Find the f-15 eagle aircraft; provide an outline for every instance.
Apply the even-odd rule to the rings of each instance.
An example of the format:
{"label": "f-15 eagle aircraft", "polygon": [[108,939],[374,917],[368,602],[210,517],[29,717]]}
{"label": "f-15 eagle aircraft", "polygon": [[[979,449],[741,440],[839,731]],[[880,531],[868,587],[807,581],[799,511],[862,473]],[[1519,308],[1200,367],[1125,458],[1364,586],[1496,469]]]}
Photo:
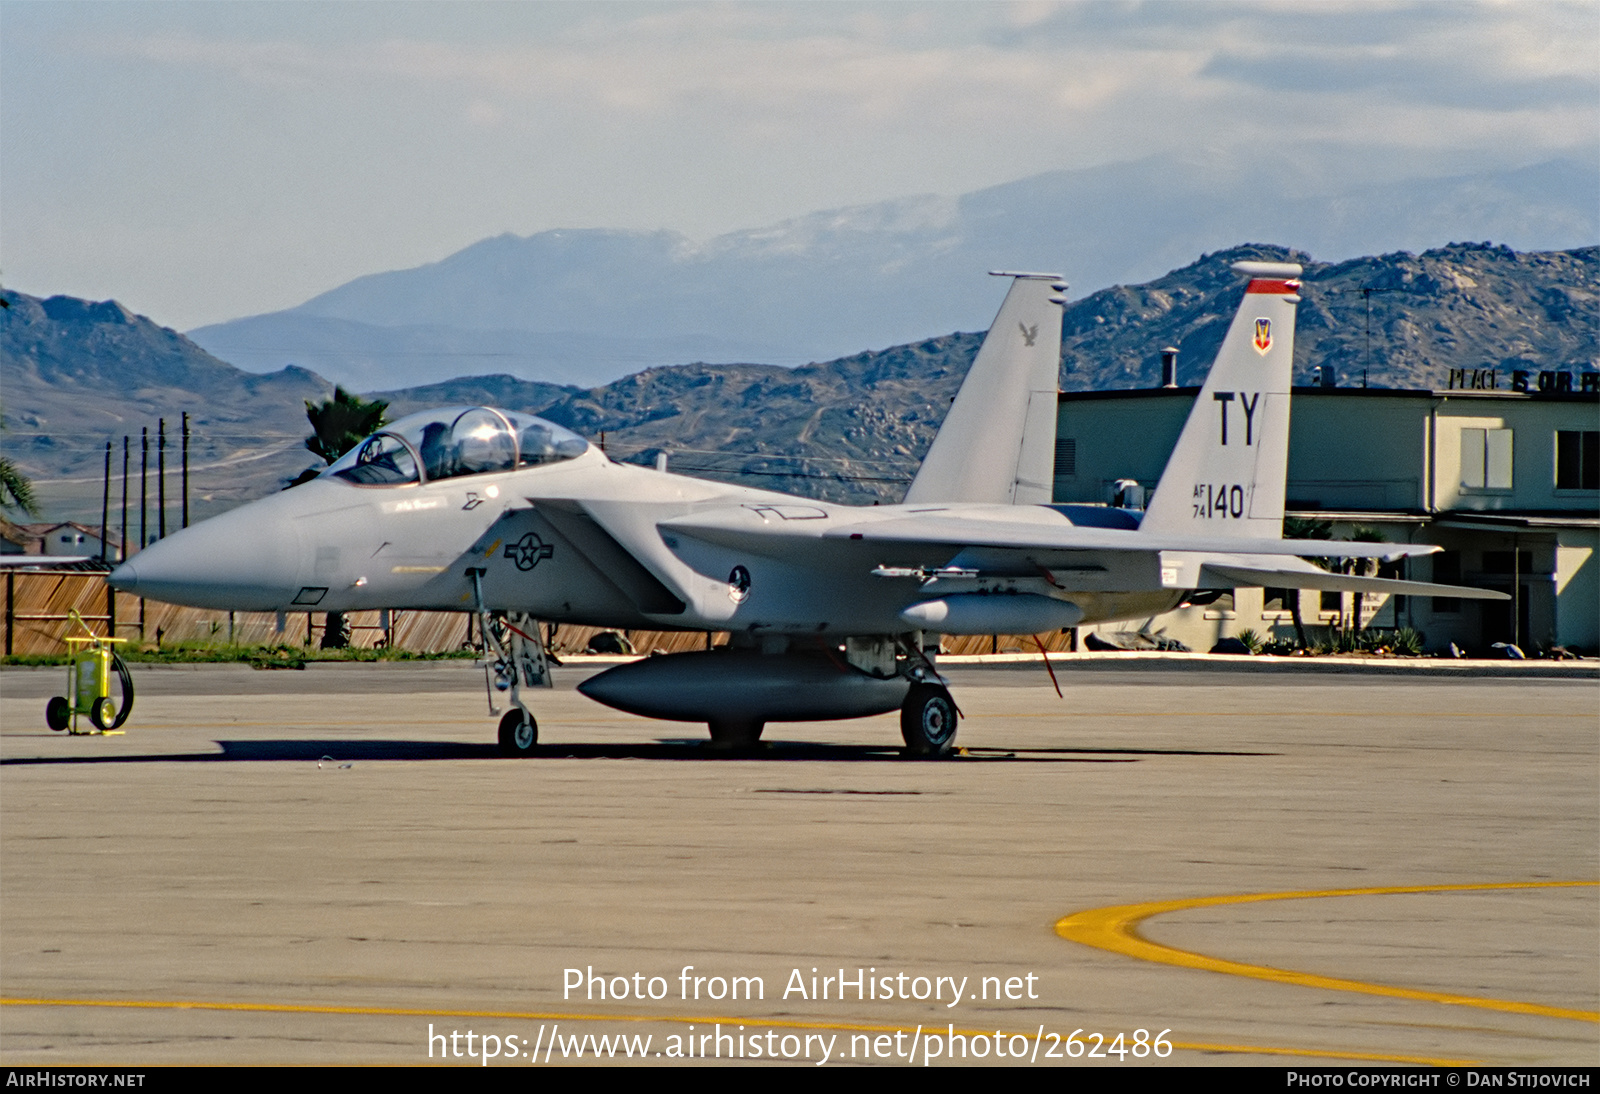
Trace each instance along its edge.
{"label": "f-15 eagle aircraft", "polygon": [[[1329,573],[1299,558],[1309,545],[1282,539],[1298,265],[1242,261],[1233,268],[1249,278],[1244,297],[1146,511],[1050,503],[1064,282],[1056,274],[1010,273],[1011,289],[902,504],[869,507],[834,504],[616,463],[582,437],[538,417],[485,407],[457,407],[406,416],[365,440],[313,480],[176,533],[136,555],[109,575],[114,588],[159,600],[226,610],[347,611],[388,608],[474,611],[511,704],[499,726],[499,744],[509,755],[533,752],[538,728],[525,689],[551,683],[540,622],[732,633],[727,648],[652,657],[592,676],[578,690],[603,704],[648,717],[707,723],[715,743],[753,746],[767,722],[841,719],[901,711],[902,736],[911,754],[941,755],[953,747],[959,713],[936,666],[940,634],[1024,634],[1160,614],[1199,590],[1262,586],[1485,598],[1504,594],[1417,582]],[[1317,556],[1390,558],[1437,551],[1431,546],[1318,542]]]}

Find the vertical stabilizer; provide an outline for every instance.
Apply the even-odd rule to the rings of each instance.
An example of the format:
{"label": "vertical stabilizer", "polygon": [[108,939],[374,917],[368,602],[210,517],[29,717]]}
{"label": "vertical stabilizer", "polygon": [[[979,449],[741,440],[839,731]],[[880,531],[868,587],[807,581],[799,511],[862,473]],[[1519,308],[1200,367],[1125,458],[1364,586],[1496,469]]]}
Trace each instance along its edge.
{"label": "vertical stabilizer", "polygon": [[994,276],[1011,276],[1014,281],[969,371],[904,500],[911,504],[953,502],[1004,504],[1048,504],[1052,491],[1064,282],[1055,274],[994,272]]}
{"label": "vertical stabilizer", "polygon": [[1286,263],[1238,262],[1232,268],[1251,277],[1243,299],[1173,451],[1141,525],[1144,530],[1218,537],[1280,538],[1284,511],[1293,346],[1301,266]]}

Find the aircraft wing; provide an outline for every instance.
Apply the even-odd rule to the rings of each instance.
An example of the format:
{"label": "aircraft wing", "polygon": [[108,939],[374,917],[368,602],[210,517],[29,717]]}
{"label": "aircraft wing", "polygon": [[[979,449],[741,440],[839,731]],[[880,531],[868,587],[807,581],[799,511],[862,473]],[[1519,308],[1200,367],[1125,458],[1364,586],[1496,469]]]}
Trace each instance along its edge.
{"label": "aircraft wing", "polygon": [[845,526],[825,532],[822,538],[859,540],[883,543],[928,543],[973,548],[1124,551],[1169,551],[1286,556],[1394,558],[1435,553],[1440,548],[1430,545],[1210,537],[1077,526],[1060,517],[1059,523],[936,515],[911,515],[904,517]]}
{"label": "aircraft wing", "polygon": [[1496,591],[1378,577],[1332,573],[1304,561],[1304,556],[1391,559],[1436,553],[1434,545],[1214,537],[1076,525],[1047,507],[1009,507],[966,515],[944,509],[835,524],[825,509],[797,507],[788,515],[773,507],[736,506],[715,509],[659,522],[659,530],[765,556],[840,566],[877,566],[884,576],[901,576],[897,567],[968,569],[986,575],[1035,576],[1048,572],[1062,583],[1082,582],[1085,588],[1109,587],[1125,576],[1161,573],[1160,587],[1187,588],[1277,587],[1487,599],[1509,599]]}
{"label": "aircraft wing", "polygon": [[1435,553],[1440,548],[1430,545],[1210,537],[1179,534],[1153,534],[1135,530],[1079,526],[1045,507],[1008,507],[1003,516],[987,514],[967,516],[945,510],[834,524],[822,509],[813,509],[814,516],[766,518],[758,507],[740,506],[715,509],[661,522],[660,528],[727,546],[745,548],[765,554],[783,554],[787,543],[842,541],[876,544],[886,548],[990,549],[1028,551],[1191,552],[1238,555],[1394,558]]}

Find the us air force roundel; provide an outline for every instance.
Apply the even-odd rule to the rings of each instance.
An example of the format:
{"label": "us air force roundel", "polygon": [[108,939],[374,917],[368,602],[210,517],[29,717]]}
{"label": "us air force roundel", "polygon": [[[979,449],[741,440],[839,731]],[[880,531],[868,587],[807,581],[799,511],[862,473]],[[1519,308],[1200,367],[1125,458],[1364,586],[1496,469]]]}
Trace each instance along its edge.
{"label": "us air force roundel", "polygon": [[541,560],[549,558],[553,555],[553,546],[544,543],[536,533],[528,532],[515,543],[507,545],[504,551],[504,557],[512,559],[519,570],[525,571],[532,570]]}

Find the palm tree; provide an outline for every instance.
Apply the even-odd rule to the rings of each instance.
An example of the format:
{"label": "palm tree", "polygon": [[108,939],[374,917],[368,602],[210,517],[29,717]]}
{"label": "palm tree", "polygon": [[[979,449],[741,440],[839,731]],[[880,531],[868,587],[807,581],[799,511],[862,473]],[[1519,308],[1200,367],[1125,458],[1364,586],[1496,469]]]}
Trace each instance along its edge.
{"label": "palm tree", "polygon": [[[15,510],[32,517],[38,517],[38,503],[29,480],[9,457],[0,456],[0,510]],[[4,417],[0,414],[0,430],[5,430]]]}
{"label": "palm tree", "polygon": [[[1285,539],[1326,541],[1332,539],[1332,522],[1327,520],[1312,520],[1285,516],[1282,534]],[[1300,591],[1296,589],[1290,599],[1292,620],[1300,648],[1305,650],[1309,646],[1300,609]],[[1327,559],[1310,558],[1306,559],[1325,569],[1329,568]]]}
{"label": "palm tree", "polygon": [[[337,385],[333,397],[315,404],[306,399],[306,415],[315,433],[304,441],[307,449],[330,465],[385,424],[388,402],[381,400],[366,401]],[[342,612],[328,612],[320,648],[341,650],[349,645],[350,632]],[[320,472],[318,468],[308,468],[289,485],[294,486],[316,477]]]}
{"label": "palm tree", "polygon": [[385,424],[388,402],[380,400],[366,401],[337,385],[333,397],[320,403],[305,402],[307,417],[315,433],[305,441],[306,448],[330,465],[361,441]]}
{"label": "palm tree", "polygon": [[[1355,526],[1346,539],[1351,542],[1370,543],[1386,542],[1382,530],[1369,526]],[[1349,572],[1359,576],[1367,576],[1375,566],[1375,560],[1368,558],[1354,558],[1349,560]],[[1355,591],[1353,601],[1354,612],[1353,627],[1358,634],[1363,628],[1364,593]]]}
{"label": "palm tree", "polygon": [[[315,432],[303,442],[306,448],[330,466],[365,438],[385,425],[388,402],[380,400],[366,401],[336,385],[333,398],[316,403],[305,400],[307,418]],[[292,488],[317,477],[323,469],[311,466],[287,484]]]}
{"label": "palm tree", "polygon": [[9,457],[0,457],[0,508],[19,511],[29,516],[37,517],[38,513],[37,502],[30,482]]}
{"label": "palm tree", "polygon": [[[38,505],[29,480],[9,457],[0,456],[0,510],[17,510],[28,516],[38,517]],[[9,300],[0,296],[0,308],[9,309],[11,305]],[[5,430],[4,416],[0,413],[0,432]]]}

